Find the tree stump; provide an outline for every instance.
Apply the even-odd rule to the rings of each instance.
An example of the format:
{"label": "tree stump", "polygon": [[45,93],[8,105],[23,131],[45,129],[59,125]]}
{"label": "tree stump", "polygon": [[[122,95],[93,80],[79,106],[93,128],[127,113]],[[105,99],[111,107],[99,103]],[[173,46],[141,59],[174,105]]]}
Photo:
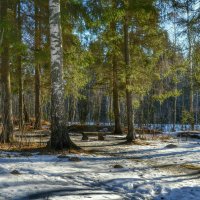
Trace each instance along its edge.
{"label": "tree stump", "polygon": [[100,131],[98,134],[98,140],[103,141],[104,141],[104,137],[102,133]]}
{"label": "tree stump", "polygon": [[88,140],[89,139],[87,135],[83,134],[82,139],[84,141]]}

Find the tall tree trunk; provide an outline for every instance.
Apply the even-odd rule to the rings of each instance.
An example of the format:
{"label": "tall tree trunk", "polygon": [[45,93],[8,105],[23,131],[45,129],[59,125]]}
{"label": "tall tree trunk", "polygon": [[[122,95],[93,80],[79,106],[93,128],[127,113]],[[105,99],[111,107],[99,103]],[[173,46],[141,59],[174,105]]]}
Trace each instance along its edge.
{"label": "tall tree trunk", "polygon": [[50,16],[49,20],[50,26],[50,37],[51,45],[50,44],[51,51],[51,85],[52,83],[51,90],[51,138],[50,142],[51,148],[56,149],[61,149],[65,148],[69,149],[73,147],[76,148],[76,146],[72,142],[66,129],[65,113],[64,100],[64,93],[63,70],[63,60],[62,37],[61,27],[60,10],[60,0],[49,0],[49,6]]}
{"label": "tall tree trunk", "polygon": [[[173,22],[174,34],[174,41],[175,53],[176,53],[177,49],[176,51],[177,41],[177,31],[176,27],[177,25],[176,20],[176,16],[175,12],[176,14],[176,9],[174,8]],[[176,128],[177,116],[177,96],[175,96],[174,99],[174,107],[173,122],[173,131],[175,131],[176,130],[175,126]],[[175,66],[177,62],[176,54],[175,54],[175,58],[174,62]],[[175,83],[175,90],[177,90],[177,83]],[[176,79],[177,77],[177,72],[176,74]]]}
{"label": "tall tree trunk", "polygon": [[188,47],[188,51],[189,67],[189,82],[190,86],[189,103],[189,110],[192,117],[192,119],[190,123],[191,125],[192,130],[194,130],[194,91],[193,74],[193,67],[192,50],[192,37],[190,21],[190,1],[188,0],[186,2],[187,19],[187,31]]}
{"label": "tall tree trunk", "polygon": [[127,137],[127,141],[130,142],[136,138],[135,131],[134,133],[133,120],[133,113],[132,98],[132,94],[129,88],[131,84],[130,77],[130,63],[129,46],[129,42],[128,25],[128,16],[126,15],[124,19],[124,53],[126,69],[126,97],[127,115],[127,120],[128,130]]}
{"label": "tall tree trunk", "polygon": [[[35,123],[34,128],[37,129],[41,129],[41,80],[40,69],[40,65],[37,61],[37,59],[34,60],[36,60],[35,67]],[[39,12],[40,12],[37,4],[38,2],[39,1],[35,0],[35,54],[37,55],[40,49],[41,43],[41,32],[40,27],[41,29],[40,23],[40,19]]]}
{"label": "tall tree trunk", "polygon": [[[115,123],[114,134],[122,134],[122,133],[120,118],[119,99],[118,82],[118,73],[117,75],[118,70],[117,63],[116,48],[114,48],[115,44],[114,42],[112,49],[112,63],[113,87],[113,105],[114,119]],[[112,34],[112,37],[115,37],[116,35],[116,23],[113,18],[113,20],[110,25],[110,26]],[[116,1],[113,0],[112,3],[113,8],[116,9],[117,5],[116,6]],[[114,41],[115,43],[115,40]]]}
{"label": "tall tree trunk", "polygon": [[[17,59],[18,77],[18,85],[19,89],[18,91],[19,105],[19,109],[18,107],[19,113],[19,129],[21,130],[23,126],[24,121],[23,118],[23,81],[22,77],[23,75],[22,70],[21,55],[19,55]],[[19,0],[18,0],[17,5],[17,17],[18,33],[18,39],[20,43],[21,41],[21,3],[20,5],[21,1]]]}
{"label": "tall tree trunk", "polygon": [[176,129],[176,127],[175,129],[176,125],[177,111],[177,97],[174,97],[174,107],[173,120],[173,131],[177,130]]}
{"label": "tall tree trunk", "polygon": [[29,123],[30,121],[29,113],[28,113],[25,101],[24,94],[23,96],[23,109],[24,119],[25,123]]}
{"label": "tall tree trunk", "polygon": [[[9,143],[11,138],[13,129],[12,112],[11,92],[10,75],[9,55],[9,42],[7,37],[6,30],[2,41],[3,50],[2,48],[1,59],[1,76],[2,96],[2,118],[3,128],[1,137],[1,141],[5,143]],[[1,21],[6,20],[7,16],[7,12],[8,6],[9,5],[7,0],[5,0],[0,2],[1,4]]]}
{"label": "tall tree trunk", "polygon": [[199,93],[197,90],[196,97],[196,105],[195,118],[195,123],[198,124],[198,116],[199,102]]}
{"label": "tall tree trunk", "polygon": [[118,84],[117,67],[116,56],[114,53],[113,58],[112,64],[113,66],[113,107],[114,115],[115,125],[114,134],[122,134],[122,132],[120,120],[119,102],[119,95],[118,88]]}
{"label": "tall tree trunk", "polygon": [[104,94],[103,94],[101,102],[100,118],[100,123],[104,123],[104,124],[108,123],[108,97]]}
{"label": "tall tree trunk", "polygon": [[73,103],[72,116],[71,121],[72,123],[75,122],[76,112],[77,99],[74,97],[73,98]]}

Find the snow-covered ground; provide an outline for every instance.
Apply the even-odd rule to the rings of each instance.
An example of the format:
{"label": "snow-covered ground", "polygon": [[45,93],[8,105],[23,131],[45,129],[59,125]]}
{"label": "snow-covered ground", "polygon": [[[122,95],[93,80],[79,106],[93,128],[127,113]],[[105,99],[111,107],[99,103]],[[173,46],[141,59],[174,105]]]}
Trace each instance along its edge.
{"label": "snow-covered ground", "polygon": [[[84,149],[90,150],[96,153],[90,154],[69,154],[64,157],[58,157],[58,155],[41,155],[37,153],[28,156],[18,153],[0,151],[0,199],[13,199],[17,200],[30,199],[65,199],[69,200],[90,199],[97,199],[101,200],[108,199],[115,199],[148,200],[152,199],[157,200],[196,200],[200,199],[200,144],[198,140],[180,141],[176,139],[172,139],[168,141],[152,140],[146,145],[119,145],[123,140],[119,137],[107,136],[106,141],[99,141],[93,140],[86,142],[80,141],[80,136],[72,138]],[[69,157],[78,157],[82,160],[79,162],[69,161]],[[178,146],[175,148],[164,148],[170,143]],[[11,173],[14,169],[21,173],[17,175]]]}

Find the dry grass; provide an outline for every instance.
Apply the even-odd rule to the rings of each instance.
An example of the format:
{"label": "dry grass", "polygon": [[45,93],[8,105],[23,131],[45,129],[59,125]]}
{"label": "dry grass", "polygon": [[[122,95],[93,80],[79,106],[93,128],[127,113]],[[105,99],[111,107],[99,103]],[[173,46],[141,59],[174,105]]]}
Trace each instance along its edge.
{"label": "dry grass", "polygon": [[146,145],[150,145],[150,143],[143,140],[135,140],[131,143],[135,145],[140,145],[145,146]]}
{"label": "dry grass", "polygon": [[159,140],[165,142],[167,142],[173,138],[169,135],[155,135],[157,136],[153,136],[152,139],[153,140]]}
{"label": "dry grass", "polygon": [[71,149],[55,150],[50,149],[46,144],[32,143],[22,143],[14,142],[16,143],[5,144],[1,144],[0,142],[0,151],[15,152],[39,152],[40,155],[56,155],[61,154],[65,155],[70,153],[77,154],[85,153],[87,152],[82,149],[74,150],[76,149]]}
{"label": "dry grass", "polygon": [[141,134],[153,134],[157,135],[158,134],[162,134],[162,131],[157,130],[153,129],[145,129],[137,128],[135,129],[136,133]]}
{"label": "dry grass", "polygon": [[200,170],[200,165],[188,164],[184,164],[182,165],[181,166],[181,167],[192,170]]}
{"label": "dry grass", "polygon": [[[87,149],[85,150],[81,150],[84,152],[82,153],[89,154],[101,155],[105,155],[104,151],[103,153],[102,150],[98,149]],[[107,155],[107,154],[106,153],[106,155]]]}
{"label": "dry grass", "polygon": [[51,124],[49,121],[43,120],[42,121],[42,125],[50,126]]}
{"label": "dry grass", "polygon": [[0,144],[0,150],[5,151],[17,151],[21,152],[26,151],[42,151],[46,149],[46,145],[35,143],[28,143],[30,144],[24,143],[12,143],[8,144]]}
{"label": "dry grass", "polygon": [[150,143],[145,141],[146,140],[135,139],[137,140],[133,140],[132,142],[127,142],[127,141],[119,143],[119,145],[125,145],[123,144],[128,145],[142,145],[140,146],[150,145]]}
{"label": "dry grass", "polygon": [[139,139],[142,140],[148,140],[150,138],[144,135],[139,135]]}

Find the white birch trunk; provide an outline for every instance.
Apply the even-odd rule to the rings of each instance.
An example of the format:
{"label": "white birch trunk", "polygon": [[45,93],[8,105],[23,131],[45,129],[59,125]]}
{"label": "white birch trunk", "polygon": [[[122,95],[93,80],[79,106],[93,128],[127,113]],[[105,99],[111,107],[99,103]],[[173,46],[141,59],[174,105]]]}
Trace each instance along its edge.
{"label": "white birch trunk", "polygon": [[66,128],[65,115],[64,96],[64,92],[63,69],[63,59],[62,38],[60,8],[60,0],[49,0],[49,6],[50,16],[49,20],[50,26],[51,60],[51,142],[51,148],[55,149],[59,149],[68,148],[66,149],[75,148],[79,148],[70,140],[68,132]]}
{"label": "white birch trunk", "polygon": [[49,6],[50,16],[49,20],[50,26],[51,58],[51,99],[52,103],[51,108],[51,127],[52,125],[51,146],[59,145],[58,144],[62,139],[62,133],[61,128],[64,123],[64,94],[63,73],[63,63],[62,42],[62,38],[60,16],[60,0],[49,0]]}

